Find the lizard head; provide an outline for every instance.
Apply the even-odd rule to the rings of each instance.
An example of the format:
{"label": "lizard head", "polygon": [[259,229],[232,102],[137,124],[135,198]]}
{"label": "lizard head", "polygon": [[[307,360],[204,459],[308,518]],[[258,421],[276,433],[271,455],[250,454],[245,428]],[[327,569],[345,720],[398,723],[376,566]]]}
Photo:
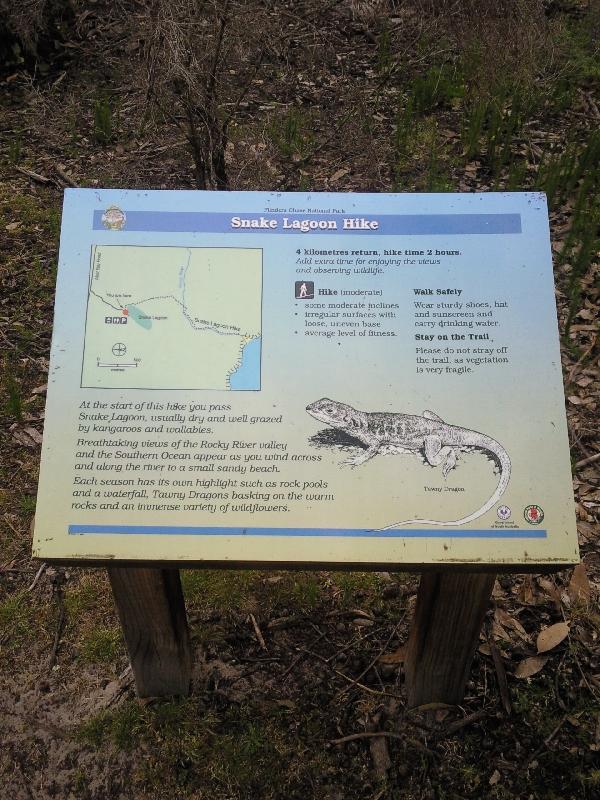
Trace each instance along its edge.
{"label": "lizard head", "polygon": [[318,420],[327,424],[335,428],[346,428],[351,417],[356,414],[355,410],[349,406],[326,398],[322,398],[306,407],[306,411],[312,416]]}

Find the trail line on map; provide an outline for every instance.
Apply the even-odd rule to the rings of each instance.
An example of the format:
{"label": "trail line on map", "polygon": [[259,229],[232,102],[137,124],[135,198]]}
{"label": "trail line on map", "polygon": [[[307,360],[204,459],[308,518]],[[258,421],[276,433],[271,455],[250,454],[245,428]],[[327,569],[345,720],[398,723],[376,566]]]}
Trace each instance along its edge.
{"label": "trail line on map", "polygon": [[[117,307],[109,302],[101,295],[95,292],[91,287],[91,280],[89,291],[92,294],[108,306],[118,311],[128,309],[132,306],[137,307],[144,303],[154,300],[172,300],[182,308],[183,315],[193,329],[197,331],[207,330],[222,336],[239,336],[248,337],[249,333],[244,333],[240,330],[234,331],[222,331],[212,325],[206,325],[200,326],[196,325],[190,314],[185,302],[185,277],[190,264],[191,252],[188,248],[188,255],[187,262],[184,268],[182,278],[182,292],[183,302],[173,295],[155,296],[127,303]],[[250,338],[256,338],[255,336]]]}

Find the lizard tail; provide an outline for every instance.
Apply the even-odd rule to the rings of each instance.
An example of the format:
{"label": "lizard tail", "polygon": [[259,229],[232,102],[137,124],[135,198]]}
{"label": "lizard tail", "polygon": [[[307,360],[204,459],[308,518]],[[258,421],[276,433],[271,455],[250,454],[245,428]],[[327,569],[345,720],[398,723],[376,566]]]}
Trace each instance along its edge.
{"label": "lizard tail", "polygon": [[492,438],[476,432],[469,432],[475,435],[470,438],[469,445],[492,453],[499,463],[500,469],[499,480],[495,491],[483,506],[469,515],[455,521],[441,521],[417,518],[393,523],[377,530],[381,531],[388,530],[411,524],[433,525],[440,527],[462,526],[474,521],[486,513],[495,506],[507,488],[511,473],[511,463],[508,454],[500,444]]}

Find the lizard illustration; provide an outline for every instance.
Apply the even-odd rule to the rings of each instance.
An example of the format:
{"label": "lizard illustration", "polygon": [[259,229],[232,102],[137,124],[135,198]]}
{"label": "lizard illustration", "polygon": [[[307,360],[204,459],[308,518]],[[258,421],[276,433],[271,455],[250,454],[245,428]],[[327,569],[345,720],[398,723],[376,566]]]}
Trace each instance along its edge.
{"label": "lizard illustration", "polygon": [[393,452],[421,453],[432,467],[442,465],[442,473],[444,477],[457,465],[457,452],[478,449],[490,454],[499,466],[499,480],[495,492],[478,510],[460,519],[452,521],[441,521],[422,519],[405,520],[387,525],[380,531],[415,523],[440,526],[456,526],[466,524],[478,518],[493,508],[505,491],[510,480],[511,468],[510,458],[501,444],[491,437],[476,431],[445,423],[437,414],[425,410],[421,416],[409,414],[359,411],[346,404],[323,398],[307,406],[306,411],[316,419],[357,439],[368,447],[364,452],[347,459],[346,463],[356,466],[364,463],[380,452],[393,448]]}

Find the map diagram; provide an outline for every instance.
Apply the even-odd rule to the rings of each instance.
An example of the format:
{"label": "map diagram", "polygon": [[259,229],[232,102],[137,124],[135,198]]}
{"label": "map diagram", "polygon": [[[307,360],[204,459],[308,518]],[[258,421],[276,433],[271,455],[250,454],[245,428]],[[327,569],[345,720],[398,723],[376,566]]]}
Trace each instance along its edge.
{"label": "map diagram", "polygon": [[96,245],[92,251],[81,387],[89,388],[259,390],[261,357],[262,249],[223,247],[224,248]]}

